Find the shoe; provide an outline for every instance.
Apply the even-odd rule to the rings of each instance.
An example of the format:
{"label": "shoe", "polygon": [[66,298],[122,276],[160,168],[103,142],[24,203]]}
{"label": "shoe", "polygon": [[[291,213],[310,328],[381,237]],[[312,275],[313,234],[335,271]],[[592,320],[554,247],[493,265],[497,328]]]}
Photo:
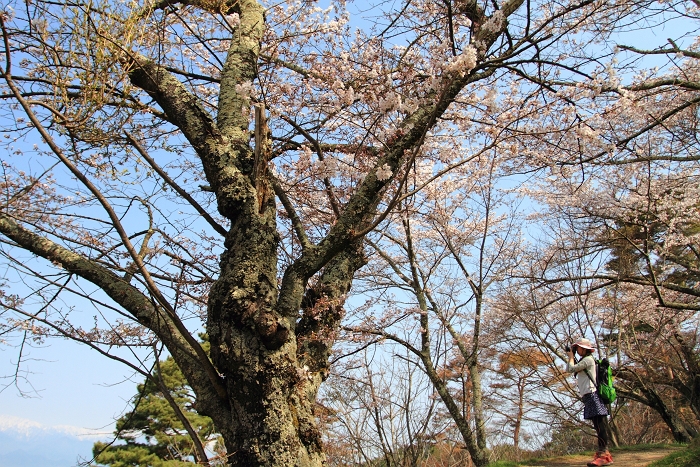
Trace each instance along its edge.
{"label": "shoe", "polygon": [[600,467],[614,464],[613,463],[612,455],[608,451],[603,452],[596,452],[592,461],[587,463],[587,467]]}
{"label": "shoe", "polygon": [[588,462],[587,465],[589,467],[598,467],[602,465],[603,464],[599,463],[602,455],[604,454],[600,452],[596,452],[592,461]]}

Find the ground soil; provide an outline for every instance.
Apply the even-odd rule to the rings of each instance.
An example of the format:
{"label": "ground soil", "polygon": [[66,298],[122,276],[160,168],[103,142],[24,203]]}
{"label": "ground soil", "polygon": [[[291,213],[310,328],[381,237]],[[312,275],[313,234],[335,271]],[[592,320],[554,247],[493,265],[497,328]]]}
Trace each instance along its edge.
{"label": "ground soil", "polygon": [[[662,458],[675,451],[675,448],[661,448],[652,450],[635,452],[627,451],[612,451],[614,463],[613,467],[642,467]],[[563,457],[545,459],[537,462],[536,466],[531,464],[530,467],[585,467],[587,463],[592,460],[592,456],[588,455],[576,455]]]}

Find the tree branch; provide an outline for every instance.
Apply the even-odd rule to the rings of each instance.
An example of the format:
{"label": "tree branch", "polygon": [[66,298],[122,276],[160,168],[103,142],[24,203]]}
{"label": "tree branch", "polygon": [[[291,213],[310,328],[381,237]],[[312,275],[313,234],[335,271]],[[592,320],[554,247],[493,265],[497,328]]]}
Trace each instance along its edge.
{"label": "tree branch", "polygon": [[144,159],[159,176],[181,196],[189,202],[195,209],[220,235],[225,236],[226,234],[226,229],[213,219],[209,213],[188,193],[177,184],[150,156],[143,146],[135,139],[131,133],[125,132],[127,139],[136,149]]}

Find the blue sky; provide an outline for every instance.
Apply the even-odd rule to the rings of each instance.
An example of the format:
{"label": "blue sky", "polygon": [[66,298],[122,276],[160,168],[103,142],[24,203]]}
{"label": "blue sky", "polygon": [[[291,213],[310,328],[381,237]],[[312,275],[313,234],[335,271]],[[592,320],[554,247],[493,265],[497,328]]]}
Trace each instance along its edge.
{"label": "blue sky", "polygon": [[[38,431],[25,432],[27,427],[41,428],[42,433],[50,432],[80,439],[78,435],[98,435],[102,438],[108,438],[114,428],[114,422],[129,405],[129,398],[135,394],[137,383],[142,381],[141,377],[131,378],[132,372],[122,364],[105,358],[78,343],[56,339],[43,347],[30,349],[30,360],[23,366],[32,373],[27,376],[35,391],[26,383],[20,382],[19,387],[28,392],[28,397],[23,397],[15,386],[9,386],[0,393],[0,431],[7,433],[24,433],[26,437],[34,437]],[[0,375],[5,376],[14,372],[14,365],[17,360],[17,348],[0,346]],[[90,455],[89,444],[81,443],[89,448],[83,455]],[[4,379],[3,386],[9,382]]]}

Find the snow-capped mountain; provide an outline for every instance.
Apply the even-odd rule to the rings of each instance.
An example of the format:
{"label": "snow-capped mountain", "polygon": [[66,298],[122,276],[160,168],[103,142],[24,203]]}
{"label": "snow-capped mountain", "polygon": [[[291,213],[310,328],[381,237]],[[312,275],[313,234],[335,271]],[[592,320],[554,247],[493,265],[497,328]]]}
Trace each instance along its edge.
{"label": "snow-capped mountain", "polygon": [[66,425],[48,426],[34,421],[7,415],[0,415],[0,467],[72,467],[91,459],[92,446],[95,441],[109,439],[109,433],[95,431]]}

